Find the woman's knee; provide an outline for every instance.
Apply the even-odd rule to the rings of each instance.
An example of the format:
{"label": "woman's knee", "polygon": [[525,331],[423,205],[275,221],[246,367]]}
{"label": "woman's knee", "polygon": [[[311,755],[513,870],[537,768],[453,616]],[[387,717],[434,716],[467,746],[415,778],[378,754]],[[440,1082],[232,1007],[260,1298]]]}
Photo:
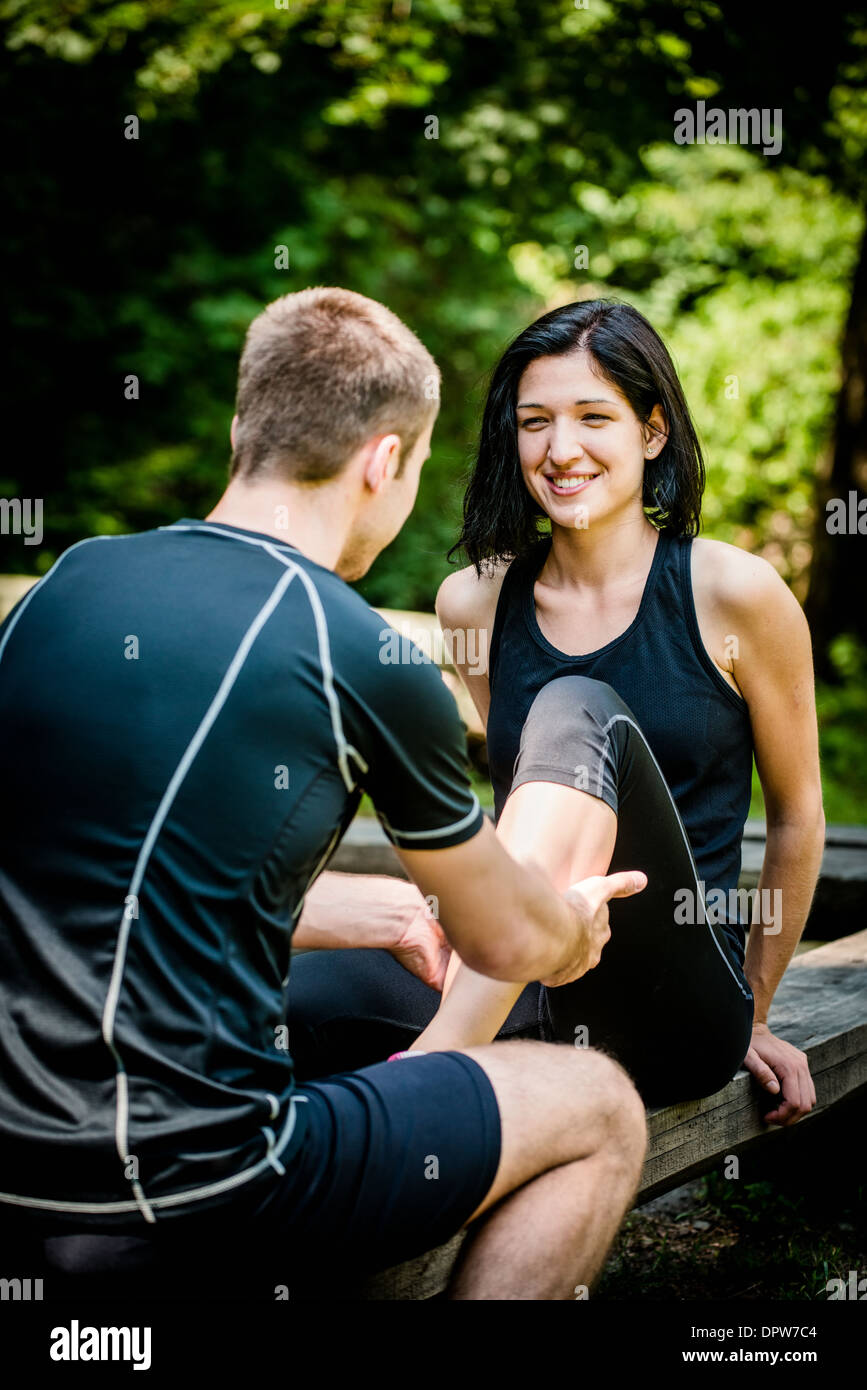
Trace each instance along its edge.
{"label": "woman's knee", "polygon": [[635,722],[627,706],[611,687],[603,682],[580,676],[560,676],[549,682],[537,694],[524,722],[514,776],[513,786],[528,778],[521,775],[531,769],[555,769],[570,776],[570,785],[600,797],[616,810],[621,755],[626,741],[620,732]]}
{"label": "woman's knee", "polygon": [[602,715],[606,719],[615,713],[631,714],[627,705],[609,684],[590,677],[571,674],[556,677],[544,685],[536,695],[527,716],[527,720],[542,721],[546,724],[566,718],[571,721],[583,713],[598,720]]}

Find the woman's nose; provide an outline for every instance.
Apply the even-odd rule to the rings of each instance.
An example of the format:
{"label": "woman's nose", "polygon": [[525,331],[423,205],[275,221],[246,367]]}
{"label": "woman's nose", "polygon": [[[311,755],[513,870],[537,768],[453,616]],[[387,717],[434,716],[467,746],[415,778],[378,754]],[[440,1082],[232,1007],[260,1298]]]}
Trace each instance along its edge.
{"label": "woman's nose", "polygon": [[577,437],[574,428],[567,425],[553,429],[549,442],[548,454],[551,461],[555,466],[565,467],[583,460],[584,450]]}

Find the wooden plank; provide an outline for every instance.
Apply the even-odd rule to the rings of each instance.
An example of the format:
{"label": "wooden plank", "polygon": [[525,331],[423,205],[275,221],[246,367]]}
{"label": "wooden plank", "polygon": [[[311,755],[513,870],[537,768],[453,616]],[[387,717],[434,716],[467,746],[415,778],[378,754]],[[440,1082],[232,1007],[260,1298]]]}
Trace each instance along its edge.
{"label": "wooden plank", "polygon": [[[864,907],[867,902],[867,832],[864,827],[833,826],[827,828],[819,879],[809,915],[808,930],[810,936],[829,941],[846,935],[864,919]],[[742,845],[742,867],[738,886],[751,890],[757,886],[765,851],[765,841],[754,834],[748,839],[746,831]]]}
{"label": "wooden plank", "polygon": [[[639,1193],[641,1203],[718,1166],[728,1155],[739,1155],[758,1144],[785,1142],[789,1131],[765,1124],[761,1110],[771,1108],[767,1101],[760,1105],[760,1094],[748,1073],[742,1071],[715,1097],[650,1113],[648,1117],[650,1144]],[[817,1107],[798,1124],[809,1124],[840,1100],[867,1085],[867,1023],[807,1050],[817,1095]]]}
{"label": "wooden plank", "polygon": [[[835,847],[867,849],[867,825],[853,825],[841,823],[827,823],[825,831],[825,846]],[[748,818],[744,826],[743,838],[745,843],[756,840],[764,842],[766,835],[766,824],[764,820]]]}
{"label": "wooden plank", "polygon": [[38,580],[38,576],[6,575],[0,575],[0,622],[2,622],[11,610],[24,595]]}
{"label": "wooden plank", "polygon": [[[357,1301],[416,1301],[432,1298],[446,1287],[459,1252],[466,1235],[466,1231],[461,1231],[445,1244],[415,1259],[382,1272],[368,1280],[356,1291]],[[350,1293],[349,1301],[356,1301]]]}
{"label": "wooden plank", "polygon": [[[807,1053],[817,1093],[817,1106],[798,1126],[809,1123],[839,1101],[862,1090],[867,1097],[867,929],[849,937],[829,943],[793,960],[778,990],[769,1020],[774,1031]],[[739,1155],[760,1144],[785,1143],[794,1131],[766,1124],[762,1116],[774,1104],[743,1069],[722,1091],[710,1097],[648,1112],[649,1147],[638,1195],[638,1205],[709,1170],[730,1154]],[[461,1233],[444,1246],[366,1281],[357,1295],[362,1301],[428,1299],[445,1288],[465,1233]]]}

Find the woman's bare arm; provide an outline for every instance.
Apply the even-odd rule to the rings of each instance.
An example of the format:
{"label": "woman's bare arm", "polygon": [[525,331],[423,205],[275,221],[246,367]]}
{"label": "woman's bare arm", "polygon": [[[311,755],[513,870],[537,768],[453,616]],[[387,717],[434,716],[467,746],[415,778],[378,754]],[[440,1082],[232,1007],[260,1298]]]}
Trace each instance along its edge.
{"label": "woman's bare arm", "polygon": [[483,727],[486,727],[490,701],[489,670],[490,645],[499,595],[507,565],[503,564],[479,577],[473,566],[451,573],[443,582],[438,592],[435,606],[440,625],[446,639],[450,657],[479,714]]}
{"label": "woman's bare arm", "polygon": [[[757,766],[765,801],[767,825],[766,847],[746,953],[745,972],[756,1001],[752,1044],[744,1064],[769,1091],[780,1096],[782,1104],[765,1118],[786,1125],[806,1114],[815,1103],[815,1092],[805,1054],[771,1034],[767,1021],[772,999],[804,929],[820,870],[825,830],[820,772],[811,643],[807,622],[799,604],[775,569],[762,559],[717,542],[714,569],[715,605],[730,640],[731,672],[749,708]],[[772,909],[760,918],[763,901]]]}

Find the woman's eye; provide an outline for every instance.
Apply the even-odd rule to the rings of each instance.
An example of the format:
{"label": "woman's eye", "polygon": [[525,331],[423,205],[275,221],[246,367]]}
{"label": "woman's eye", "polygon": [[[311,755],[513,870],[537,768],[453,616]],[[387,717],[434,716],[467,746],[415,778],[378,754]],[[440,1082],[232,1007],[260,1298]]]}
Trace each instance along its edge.
{"label": "woman's eye", "polygon": [[[538,425],[545,425],[549,423],[546,417],[528,417],[518,422],[521,428]],[[593,413],[581,417],[582,421],[604,421],[612,418],[605,415]]]}

